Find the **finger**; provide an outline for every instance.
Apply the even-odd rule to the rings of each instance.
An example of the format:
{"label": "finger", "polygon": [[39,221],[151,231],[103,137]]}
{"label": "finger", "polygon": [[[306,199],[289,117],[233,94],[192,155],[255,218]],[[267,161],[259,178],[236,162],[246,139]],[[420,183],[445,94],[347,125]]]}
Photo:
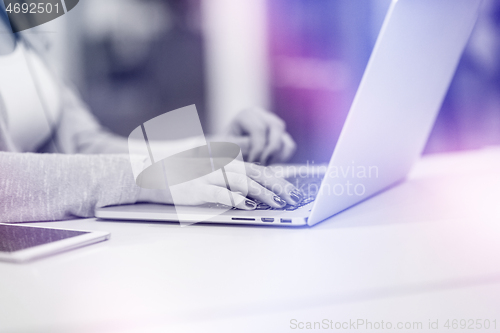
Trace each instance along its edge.
{"label": "finger", "polygon": [[281,128],[285,129],[286,125],[286,123],[279,117],[275,114],[271,112],[260,109],[262,116],[263,117],[265,118],[267,123],[274,125]]}
{"label": "finger", "polygon": [[274,163],[285,162],[289,160],[292,157],[296,150],[296,143],[288,133],[284,133],[282,137],[282,143],[281,147],[280,154],[277,154],[273,155],[270,161],[270,164]]}
{"label": "finger", "polygon": [[268,136],[267,145],[261,155],[260,160],[261,164],[267,165],[270,160],[273,156],[278,154],[282,145],[282,141],[284,133],[284,128],[280,126],[270,126],[269,129]]}
{"label": "finger", "polygon": [[[262,161],[261,155],[267,147],[269,136],[270,128],[282,129],[284,133],[285,126],[285,122],[274,114],[260,108],[253,108],[241,112],[236,118],[229,129],[230,135],[241,136],[246,135],[250,136],[251,144],[249,151],[247,160],[251,162],[260,161],[264,163],[268,161]],[[269,152],[266,158],[268,159],[273,150],[278,149],[280,144],[275,138],[274,143]],[[276,133],[274,137],[278,137]]]}
{"label": "finger", "polygon": [[212,185],[229,188],[232,193],[236,193],[243,196],[247,196],[256,200],[259,200],[274,208],[283,208],[288,203],[279,196],[245,175],[240,173],[226,172],[228,183],[226,186],[225,180],[221,177],[214,176],[209,179]]}
{"label": "finger", "polygon": [[257,165],[248,163],[246,165],[247,176],[261,185],[274,193],[283,199],[289,204],[294,205],[302,201],[303,200],[303,196],[302,192],[293,185],[284,179],[279,177],[275,176],[271,169]]}
{"label": "finger", "polygon": [[238,193],[232,192],[227,189],[227,188],[214,185],[208,185],[203,187],[203,190],[201,190],[200,196],[202,200],[209,203],[213,203],[222,204],[227,206],[234,207],[245,210],[253,210],[257,207],[256,203]]}
{"label": "finger", "polygon": [[267,126],[267,140],[266,147],[263,152],[260,159],[260,163],[265,165],[272,164],[271,160],[279,160],[280,156],[279,151],[281,151],[282,143],[283,145],[282,138],[286,133],[286,123],[279,117],[273,113],[267,111],[262,109],[257,109],[260,116],[266,121],[264,121]]}
{"label": "finger", "polygon": [[260,184],[252,179],[246,176],[241,174],[228,172],[227,175],[228,180],[231,191],[245,194],[249,197],[261,201],[274,208],[283,208],[288,203],[282,199],[279,195],[279,193],[275,193],[264,187]]}
{"label": "finger", "polygon": [[266,145],[267,141],[267,126],[263,122],[256,120],[249,124],[246,129],[250,137],[250,148],[248,160],[251,162],[258,161]]}

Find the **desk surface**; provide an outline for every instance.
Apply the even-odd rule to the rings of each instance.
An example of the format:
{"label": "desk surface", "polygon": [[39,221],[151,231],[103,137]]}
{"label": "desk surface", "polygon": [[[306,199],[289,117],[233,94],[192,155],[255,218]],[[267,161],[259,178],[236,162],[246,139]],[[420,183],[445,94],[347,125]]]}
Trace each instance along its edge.
{"label": "desk surface", "polygon": [[[112,240],[23,265],[0,263],[0,332],[85,332],[144,331],[149,328],[162,332],[168,326],[176,327],[175,331],[226,331],[243,331],[259,325],[261,331],[288,331],[290,316],[309,316],[312,322],[318,314],[356,318],[360,315],[401,316],[412,319],[403,308],[420,317],[435,310],[437,316],[447,310],[448,315],[491,316],[500,312],[500,149],[493,148],[474,152],[424,157],[415,167],[407,181],[312,228],[288,229],[252,226],[198,225],[182,228],[176,224],[163,223],[97,221],[93,219],[37,224],[54,227],[110,231]],[[496,323],[500,330],[500,314]],[[457,299],[470,301],[458,304]]]}

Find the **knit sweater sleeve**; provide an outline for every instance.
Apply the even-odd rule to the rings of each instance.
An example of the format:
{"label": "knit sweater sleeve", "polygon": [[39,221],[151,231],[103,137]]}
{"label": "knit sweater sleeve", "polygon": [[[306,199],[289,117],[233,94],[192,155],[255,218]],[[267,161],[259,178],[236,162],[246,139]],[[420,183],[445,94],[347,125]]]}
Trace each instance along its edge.
{"label": "knit sweater sleeve", "polygon": [[145,159],[141,156],[115,155],[72,155],[50,154],[33,154],[0,152],[0,222],[16,222],[49,221],[68,219],[78,217],[93,217],[95,209],[103,206],[136,203],[141,189],[135,184],[132,168],[142,168]]}

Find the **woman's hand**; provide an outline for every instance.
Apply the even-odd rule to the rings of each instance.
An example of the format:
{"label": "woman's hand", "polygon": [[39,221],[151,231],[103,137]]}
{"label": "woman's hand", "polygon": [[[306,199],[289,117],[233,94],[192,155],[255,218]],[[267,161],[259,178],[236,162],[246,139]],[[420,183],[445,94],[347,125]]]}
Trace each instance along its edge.
{"label": "woman's hand", "polygon": [[[177,185],[175,203],[169,191],[161,190],[151,190],[141,189],[141,193],[138,202],[168,203],[179,205],[199,205],[207,203],[213,203],[222,204],[244,210],[253,210],[258,207],[254,200],[262,202],[273,208],[283,208],[288,204],[293,205],[298,204],[303,198],[302,193],[294,186],[283,178],[276,177],[271,169],[256,164],[244,163],[245,174],[241,172],[242,168],[228,166],[225,170],[228,181],[231,191],[227,189],[225,181],[220,176],[220,174],[215,172],[184,184]],[[243,195],[247,193],[247,198]]]}
{"label": "woman's hand", "polygon": [[241,148],[243,155],[248,162],[258,162],[265,165],[286,161],[292,156],[296,149],[296,145],[290,134],[286,132],[286,126],[284,121],[272,113],[258,108],[251,108],[243,111],[239,113],[230,125],[227,133],[223,140],[232,142],[238,144]]}

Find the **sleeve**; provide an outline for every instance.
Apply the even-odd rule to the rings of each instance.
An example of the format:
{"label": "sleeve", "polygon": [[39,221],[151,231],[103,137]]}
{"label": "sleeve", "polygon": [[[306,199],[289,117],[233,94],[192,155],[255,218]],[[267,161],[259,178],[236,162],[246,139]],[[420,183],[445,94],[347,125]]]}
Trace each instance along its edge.
{"label": "sleeve", "polygon": [[116,155],[71,155],[49,154],[33,154],[0,152],[0,222],[20,222],[51,221],[67,219],[78,217],[93,217],[95,209],[103,206],[135,203],[139,197],[140,189],[135,183],[132,168],[141,168],[144,163],[144,157],[140,156]]}

